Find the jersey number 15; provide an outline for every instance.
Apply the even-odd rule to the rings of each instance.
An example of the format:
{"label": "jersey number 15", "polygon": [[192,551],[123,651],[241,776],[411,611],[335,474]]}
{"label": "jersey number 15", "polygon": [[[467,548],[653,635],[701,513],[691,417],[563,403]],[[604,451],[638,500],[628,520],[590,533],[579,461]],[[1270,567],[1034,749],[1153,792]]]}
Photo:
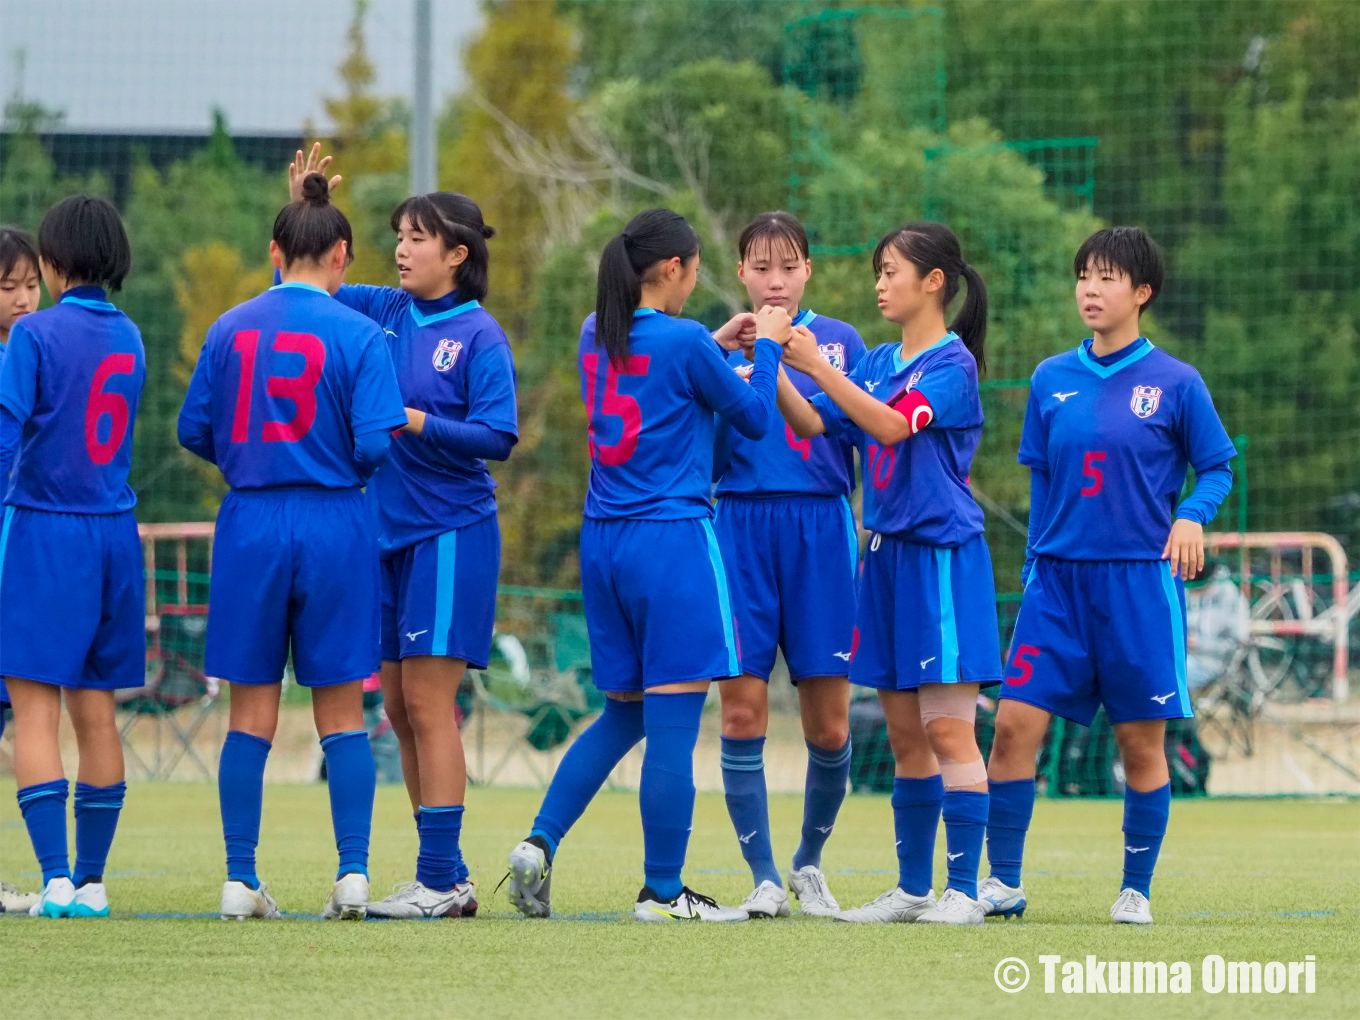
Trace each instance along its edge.
{"label": "jersey number 15", "polygon": [[[291,332],[278,332],[272,349],[277,353],[294,353],[303,355],[305,362],[301,374],[296,376],[269,376],[266,380],[266,392],[269,397],[287,399],[295,404],[295,415],[287,421],[267,421],[262,424],[262,441],[297,442],[308,434],[314,423],[317,412],[316,388],[322,376],[326,359],[326,347],[316,335]],[[233,350],[240,356],[241,362],[231,440],[234,444],[249,440],[251,407],[260,330],[248,330],[235,333]]]}
{"label": "jersey number 15", "polygon": [[[618,466],[627,462],[636,451],[642,423],[640,406],[634,396],[618,393],[619,375],[646,376],[649,372],[650,356],[629,356],[621,369],[611,362],[607,364],[605,386],[601,401],[601,416],[620,418],[622,424],[620,440],[616,443],[606,445],[596,443],[594,424],[589,425],[589,453],[591,458],[607,466]],[[586,377],[586,400],[588,421],[593,420],[595,413],[595,393],[599,362],[599,354],[584,354],[583,361]]]}

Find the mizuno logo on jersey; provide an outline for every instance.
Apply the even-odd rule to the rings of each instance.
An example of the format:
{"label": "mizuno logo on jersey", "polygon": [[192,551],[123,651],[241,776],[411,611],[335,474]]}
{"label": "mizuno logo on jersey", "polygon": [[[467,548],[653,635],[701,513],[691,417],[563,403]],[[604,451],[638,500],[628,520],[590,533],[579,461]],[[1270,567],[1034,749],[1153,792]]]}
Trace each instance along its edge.
{"label": "mizuno logo on jersey", "polygon": [[846,367],[845,349],[843,344],[839,343],[818,344],[818,351],[822,358],[838,371],[844,374]]}
{"label": "mizuno logo on jersey", "polygon": [[439,341],[432,358],[434,368],[440,372],[447,372],[455,365],[463,345],[462,341],[456,341],[445,338]]}
{"label": "mizuno logo on jersey", "polygon": [[1154,414],[1158,408],[1162,391],[1158,386],[1134,386],[1130,405],[1132,410],[1137,417],[1145,419]]}
{"label": "mizuno logo on jersey", "polygon": [[1051,395],[1058,399],[1061,403],[1065,403],[1066,399],[1077,394],[1080,391],[1071,391],[1069,392],[1056,392]]}
{"label": "mizuno logo on jersey", "polygon": [[868,393],[872,393],[880,383],[880,381],[870,380],[866,380],[864,385]]}
{"label": "mizuno logo on jersey", "polygon": [[1151,696],[1151,700],[1155,701],[1161,705],[1165,705],[1168,700],[1175,695],[1176,692],[1172,692],[1164,695],[1155,695]]}

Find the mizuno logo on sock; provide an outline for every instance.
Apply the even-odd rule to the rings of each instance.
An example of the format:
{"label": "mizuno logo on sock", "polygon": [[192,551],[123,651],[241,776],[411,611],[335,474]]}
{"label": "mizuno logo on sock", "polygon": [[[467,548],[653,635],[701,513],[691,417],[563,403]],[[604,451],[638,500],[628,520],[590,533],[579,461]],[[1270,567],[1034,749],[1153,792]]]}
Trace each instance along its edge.
{"label": "mizuno logo on sock", "polygon": [[1133,853],[1143,852],[1149,850],[1149,847],[1134,848],[1126,845],[1125,848],[1126,852]]}
{"label": "mizuno logo on sock", "polygon": [[406,636],[408,640],[414,642],[416,638],[423,634],[428,633],[428,629],[415,632],[407,632]]}
{"label": "mizuno logo on sock", "polygon": [[964,855],[962,852],[951,854],[947,853],[947,858],[951,861],[956,859]]}
{"label": "mizuno logo on sock", "polygon": [[830,833],[834,827],[833,825],[823,827],[821,826],[815,826],[814,828],[818,831],[824,834]]}
{"label": "mizuno logo on sock", "polygon": [[1165,705],[1168,700],[1175,695],[1176,692],[1172,692],[1164,695],[1157,695],[1151,696],[1151,700],[1158,702],[1161,705]]}
{"label": "mizuno logo on sock", "polygon": [[1052,395],[1061,401],[1059,402],[1064,402],[1069,397],[1077,394],[1080,391],[1072,391],[1070,392],[1057,392]]}
{"label": "mizuno logo on sock", "polygon": [[758,830],[754,830],[745,836],[739,835],[739,840],[741,843],[746,844],[756,835]]}

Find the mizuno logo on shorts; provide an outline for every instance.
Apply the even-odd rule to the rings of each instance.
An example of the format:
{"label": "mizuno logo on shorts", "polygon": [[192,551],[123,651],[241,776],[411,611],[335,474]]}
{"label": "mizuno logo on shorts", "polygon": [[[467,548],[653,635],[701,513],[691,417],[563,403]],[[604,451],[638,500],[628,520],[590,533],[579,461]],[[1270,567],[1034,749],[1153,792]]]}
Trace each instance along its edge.
{"label": "mizuno logo on shorts", "polygon": [[1151,696],[1151,700],[1158,702],[1161,705],[1165,705],[1168,700],[1175,695],[1176,692],[1172,692],[1167,694],[1158,696],[1158,695]]}
{"label": "mizuno logo on shorts", "polygon": [[427,629],[415,632],[407,632],[406,636],[409,641],[414,642],[416,638],[423,634],[428,633],[428,629]]}
{"label": "mizuno logo on shorts", "polygon": [[928,663],[932,662],[937,657],[932,657],[920,661],[920,666],[923,670]]}
{"label": "mizuno logo on shorts", "polygon": [[851,652],[836,652],[832,654],[838,658],[842,659],[846,661],[850,661],[852,654]]}

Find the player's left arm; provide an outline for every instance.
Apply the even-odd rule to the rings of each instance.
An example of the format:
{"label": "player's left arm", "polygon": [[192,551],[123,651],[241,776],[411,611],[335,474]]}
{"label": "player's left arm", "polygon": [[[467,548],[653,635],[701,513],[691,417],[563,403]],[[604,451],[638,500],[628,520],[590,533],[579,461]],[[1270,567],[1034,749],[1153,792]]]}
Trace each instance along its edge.
{"label": "player's left arm", "polygon": [[1231,461],[1237,452],[1221,422],[1203,380],[1196,374],[1183,389],[1178,401],[1176,427],[1177,437],[1187,460],[1196,471],[1196,486],[1192,493],[1179,507],[1162,555],[1169,563],[1172,575],[1191,580],[1202,572],[1205,560],[1204,525],[1210,522],[1231,489],[1232,477]]}

